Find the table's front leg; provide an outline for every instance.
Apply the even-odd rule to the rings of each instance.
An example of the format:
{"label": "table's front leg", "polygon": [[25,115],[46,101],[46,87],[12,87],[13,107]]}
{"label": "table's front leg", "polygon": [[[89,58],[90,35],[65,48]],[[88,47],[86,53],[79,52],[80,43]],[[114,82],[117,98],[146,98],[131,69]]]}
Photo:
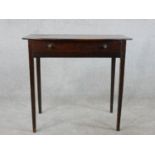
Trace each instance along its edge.
{"label": "table's front leg", "polygon": [[32,120],[33,132],[36,132],[36,115],[35,100],[35,83],[34,68],[34,59],[31,55],[30,53],[29,56],[29,63],[30,77],[30,82],[31,96],[31,102],[32,116]]}
{"label": "table's front leg", "polygon": [[41,70],[40,61],[40,57],[37,57],[36,60],[37,76],[37,82],[38,96],[38,101],[39,113],[42,113],[42,105],[41,101],[42,103],[41,89]]}
{"label": "table's front leg", "polygon": [[120,59],[120,63],[119,78],[119,88],[118,103],[117,117],[117,121],[116,130],[119,131],[120,131],[120,127],[121,115],[122,104],[123,94],[124,78],[125,62],[125,55],[126,41],[122,41],[121,55]]}

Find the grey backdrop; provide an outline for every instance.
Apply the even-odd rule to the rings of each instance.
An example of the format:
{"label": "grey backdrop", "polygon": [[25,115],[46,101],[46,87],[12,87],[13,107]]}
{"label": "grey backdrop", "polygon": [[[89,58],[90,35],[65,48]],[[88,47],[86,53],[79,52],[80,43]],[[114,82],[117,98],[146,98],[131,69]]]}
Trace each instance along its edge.
{"label": "grey backdrop", "polygon": [[21,39],[24,35],[37,33],[76,34],[122,34],[133,38],[133,40],[127,42],[126,66],[122,121],[122,131],[118,133],[115,130],[118,84],[118,59],[117,62],[115,97],[115,111],[113,115],[108,113],[109,109],[110,75],[110,59],[42,59],[42,78],[43,100],[43,107],[44,113],[38,117],[38,134],[155,134],[155,107],[154,103],[155,85],[155,20],[0,20],[0,134],[31,134],[31,119],[29,85],[28,55],[27,42]]}

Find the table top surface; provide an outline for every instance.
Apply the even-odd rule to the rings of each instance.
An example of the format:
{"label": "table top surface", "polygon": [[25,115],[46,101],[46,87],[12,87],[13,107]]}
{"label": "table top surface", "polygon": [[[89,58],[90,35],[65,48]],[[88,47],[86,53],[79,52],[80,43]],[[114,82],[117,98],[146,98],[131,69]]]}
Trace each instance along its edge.
{"label": "table top surface", "polygon": [[80,35],[82,34],[32,34],[24,37],[23,38],[23,39],[30,40],[132,40],[132,38],[122,35],[103,35],[99,34],[101,35],[91,34],[92,35],[88,34],[83,35],[85,34]]}

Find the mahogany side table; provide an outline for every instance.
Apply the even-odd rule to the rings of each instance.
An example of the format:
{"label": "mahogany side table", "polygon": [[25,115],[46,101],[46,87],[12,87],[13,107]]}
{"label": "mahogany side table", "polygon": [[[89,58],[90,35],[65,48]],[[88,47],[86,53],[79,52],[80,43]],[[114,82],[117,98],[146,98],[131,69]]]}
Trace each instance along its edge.
{"label": "mahogany side table", "polygon": [[120,58],[119,81],[119,89],[118,102],[117,117],[116,130],[118,131],[120,130],[121,112],[122,106],[123,90],[124,76],[125,64],[126,42],[127,40],[131,40],[131,38],[125,36],[119,35],[59,35],[46,35],[32,34],[34,35],[29,35],[23,38],[24,39],[28,40],[29,58],[30,79],[31,97],[32,120],[33,132],[36,132],[36,117],[35,94],[35,85],[34,68],[35,70],[34,61],[35,57],[36,59],[37,81],[38,101],[39,113],[43,112],[42,111],[41,84],[41,75],[40,62],[40,58],[45,57],[53,57],[61,58],[59,57],[68,58],[70,57],[75,58],[111,58],[111,81],[110,110],[111,114],[113,111],[114,89],[115,67],[116,58]]}

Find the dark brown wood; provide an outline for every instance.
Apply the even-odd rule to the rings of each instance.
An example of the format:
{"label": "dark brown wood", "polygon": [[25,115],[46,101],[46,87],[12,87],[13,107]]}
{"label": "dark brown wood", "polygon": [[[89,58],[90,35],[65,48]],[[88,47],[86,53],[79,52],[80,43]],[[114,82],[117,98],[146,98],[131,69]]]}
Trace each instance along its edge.
{"label": "dark brown wood", "polygon": [[38,96],[38,101],[39,113],[42,113],[42,101],[41,88],[41,72],[40,61],[40,57],[37,57],[36,60],[37,76],[37,82]]}
{"label": "dark brown wood", "polygon": [[99,34],[101,35],[97,34],[99,35],[88,34],[82,35],[84,34],[33,34],[23,37],[23,39],[30,40],[72,40],[70,41],[79,40],[90,40],[88,41],[92,40],[95,41],[95,40],[99,41],[100,40],[132,40],[132,39],[126,36],[122,35],[105,35]]}
{"label": "dark brown wood", "polygon": [[34,58],[32,56],[31,45],[29,41],[29,62],[30,76],[30,84],[31,98],[31,104],[32,116],[32,120],[33,132],[36,132],[36,115],[35,100],[35,83],[34,68]]}
{"label": "dark brown wood", "polygon": [[120,128],[121,114],[122,105],[123,93],[124,77],[125,64],[125,60],[126,46],[126,41],[122,41],[121,55],[120,59],[120,63],[119,78],[119,89],[118,104],[117,117],[117,121],[116,130],[119,131],[120,131]]}
{"label": "dark brown wood", "polygon": [[110,112],[112,113],[113,112],[113,108],[114,96],[114,87],[115,73],[115,66],[116,58],[114,57],[112,57],[111,62],[111,89],[110,102]]}
{"label": "dark brown wood", "polygon": [[31,40],[31,45],[33,52],[33,56],[35,57],[39,57],[40,55],[43,57],[109,57],[113,56],[120,57],[120,52],[121,42],[120,40],[116,41],[115,40],[93,41],[92,40],[88,41],[65,41],[58,40],[54,41],[48,40]]}
{"label": "dark brown wood", "polygon": [[107,57],[112,58],[111,67],[111,87],[110,108],[110,112],[113,112],[114,89],[115,70],[115,66],[116,58],[120,58],[120,62],[119,85],[118,107],[117,112],[117,121],[116,130],[119,131],[120,129],[121,112],[122,104],[123,92],[124,74],[125,60],[125,56],[126,40],[132,39],[124,36],[100,35],[30,35],[26,37],[23,38],[28,40],[29,46],[29,55],[30,75],[31,95],[32,117],[33,132],[36,132],[36,120],[35,97],[35,89],[34,66],[34,58],[36,58],[37,70],[37,82],[39,113],[43,112],[42,111],[41,102],[41,77],[40,58],[43,57],[73,57],[78,58],[76,57],[85,58],[85,57],[98,58]]}

